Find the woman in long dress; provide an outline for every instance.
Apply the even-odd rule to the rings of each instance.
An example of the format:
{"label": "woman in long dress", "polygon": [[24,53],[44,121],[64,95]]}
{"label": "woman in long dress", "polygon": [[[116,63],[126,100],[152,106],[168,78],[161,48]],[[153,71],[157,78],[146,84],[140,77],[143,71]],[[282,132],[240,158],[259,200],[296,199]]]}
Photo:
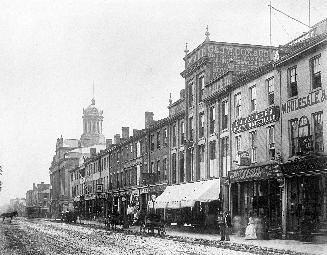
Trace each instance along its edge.
{"label": "woman in long dress", "polygon": [[256,230],[255,222],[253,217],[251,216],[253,215],[250,215],[249,220],[249,222],[246,228],[245,234],[245,238],[246,240],[257,239]]}

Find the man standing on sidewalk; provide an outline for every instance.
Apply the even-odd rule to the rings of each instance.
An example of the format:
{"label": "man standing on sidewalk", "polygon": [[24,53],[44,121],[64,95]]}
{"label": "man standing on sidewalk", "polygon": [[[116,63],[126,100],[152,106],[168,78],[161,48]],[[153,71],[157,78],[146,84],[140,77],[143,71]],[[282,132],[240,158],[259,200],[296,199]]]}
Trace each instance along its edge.
{"label": "man standing on sidewalk", "polygon": [[220,230],[221,237],[220,241],[225,241],[226,228],[225,219],[222,212],[218,211],[217,222],[218,226]]}
{"label": "man standing on sidewalk", "polygon": [[224,219],[225,227],[225,241],[230,241],[230,237],[229,237],[232,225],[231,222],[231,217],[229,211],[227,211],[226,210]]}

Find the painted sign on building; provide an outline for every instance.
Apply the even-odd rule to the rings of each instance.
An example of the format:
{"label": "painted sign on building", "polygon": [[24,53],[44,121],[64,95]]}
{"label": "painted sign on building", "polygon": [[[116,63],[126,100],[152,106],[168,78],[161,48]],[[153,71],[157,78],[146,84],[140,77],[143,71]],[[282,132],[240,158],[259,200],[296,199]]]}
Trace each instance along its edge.
{"label": "painted sign on building", "polygon": [[267,165],[269,166],[262,166],[249,168],[237,170],[230,171],[229,174],[230,181],[231,183],[236,182],[247,181],[263,179],[267,179],[273,177],[274,175],[273,169],[271,165]]}
{"label": "painted sign on building", "polygon": [[278,121],[280,116],[280,111],[279,106],[274,106],[269,108],[268,108],[260,112],[257,112],[250,115],[245,118],[241,118],[234,121],[232,125],[232,131],[235,133],[243,132],[250,129],[262,126],[270,123]]}
{"label": "painted sign on building", "polygon": [[327,99],[327,94],[326,96],[325,90],[321,89],[321,90],[314,91],[310,93],[306,96],[298,98],[295,98],[291,100],[287,101],[287,103],[282,104],[282,112],[283,114],[295,111],[323,102]]}

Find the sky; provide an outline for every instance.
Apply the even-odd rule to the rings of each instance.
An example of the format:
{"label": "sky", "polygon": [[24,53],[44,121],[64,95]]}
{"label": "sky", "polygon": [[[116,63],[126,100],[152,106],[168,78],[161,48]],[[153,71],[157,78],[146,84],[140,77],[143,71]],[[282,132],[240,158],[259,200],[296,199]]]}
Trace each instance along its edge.
{"label": "sky", "polygon": [[[265,0],[155,0],[77,0],[73,1],[67,0],[0,0],[0,164],[4,172],[0,179],[3,183],[0,193],[0,203],[8,203],[10,198],[25,197],[27,190],[32,189],[33,183],[49,182],[49,169],[55,150],[56,139],[62,135],[65,138],[80,138],[82,131],[82,112],[91,102],[94,83],[96,106],[104,111],[103,133],[106,138],[113,138],[114,134],[121,133],[121,126],[139,129],[144,128],[144,111],[153,111],[155,120],[168,117],[168,101],[171,92],[173,102],[179,98],[179,92],[184,86],[184,81],[180,74],[184,69],[183,57],[186,41],[191,51],[205,40],[205,29],[208,24],[211,40],[220,42],[243,43],[261,45],[270,45],[269,34],[269,1]],[[284,16],[276,11],[272,11],[272,45],[276,46],[286,43],[307,31],[307,27]],[[305,23],[309,22],[308,0],[272,0],[272,6]],[[311,26],[327,16],[327,2],[323,0],[311,0]]]}

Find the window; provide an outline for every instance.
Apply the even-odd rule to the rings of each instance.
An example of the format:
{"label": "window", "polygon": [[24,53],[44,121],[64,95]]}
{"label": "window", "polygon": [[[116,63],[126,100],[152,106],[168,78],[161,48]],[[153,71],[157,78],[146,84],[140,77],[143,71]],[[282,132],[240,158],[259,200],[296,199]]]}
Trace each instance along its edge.
{"label": "window", "polygon": [[212,160],[216,159],[216,141],[211,141],[209,145],[210,151],[210,160]]}
{"label": "window", "polygon": [[157,134],[157,149],[161,148],[160,147],[160,131],[158,131]]}
{"label": "window", "polygon": [[204,121],[204,114],[203,112],[201,113],[200,114],[199,123],[200,121],[199,125],[200,129],[199,127],[199,137],[203,137],[204,135],[204,124],[205,126]]}
{"label": "window", "polygon": [[168,144],[168,139],[167,128],[165,128],[163,133],[164,137],[164,146],[167,146]]}
{"label": "window", "polygon": [[274,103],[274,77],[272,77],[266,80],[268,92],[268,105],[273,105]]}
{"label": "window", "polygon": [[183,151],[179,154],[180,156],[180,160],[179,158],[180,165],[179,163],[180,169],[180,182],[184,182],[185,180],[184,164],[184,153]]}
{"label": "window", "polygon": [[188,87],[189,105],[192,105],[193,103],[193,83],[190,83]]}
{"label": "window", "polygon": [[210,126],[210,134],[213,134],[215,130],[215,108],[213,105],[212,108],[211,106],[209,110]]}
{"label": "window", "polygon": [[154,169],[154,162],[151,162],[150,173],[154,173],[155,172]]}
{"label": "window", "polygon": [[289,123],[291,146],[291,150],[290,152],[291,156],[297,155],[296,154],[298,150],[298,120],[296,119],[292,119],[294,120],[290,120]]}
{"label": "window", "polygon": [[189,137],[192,142],[193,139],[193,117],[190,117],[189,120]]}
{"label": "window", "polygon": [[181,144],[184,144],[185,140],[185,124],[182,120],[181,125]]}
{"label": "window", "polygon": [[222,104],[222,130],[226,130],[228,127],[228,101],[223,101]]}
{"label": "window", "polygon": [[176,162],[177,164],[176,159],[176,153],[172,154],[172,183],[176,183]]}
{"label": "window", "polygon": [[298,123],[298,150],[299,154],[304,154],[308,152],[313,150],[312,145],[312,137],[310,134],[310,126],[308,118],[306,116],[302,116],[304,117],[301,117]]}
{"label": "window", "polygon": [[288,69],[288,76],[289,92],[289,97],[293,97],[298,95],[297,84],[297,79],[296,66]]}
{"label": "window", "polygon": [[256,86],[254,86],[250,88],[250,107],[251,111],[255,111],[256,109]]}
{"label": "window", "polygon": [[163,160],[162,169],[163,167],[163,171],[164,177],[163,175],[164,181],[166,181],[168,177],[167,168],[167,158],[164,158]]}
{"label": "window", "polygon": [[235,117],[237,118],[241,116],[241,93],[239,93],[235,95],[234,98],[235,113]]}
{"label": "window", "polygon": [[204,93],[204,76],[200,76],[199,79],[199,101],[202,101]]}
{"label": "window", "polygon": [[161,180],[160,175],[160,160],[157,160],[157,162],[156,167],[157,165],[156,174],[157,176],[156,181],[160,182],[160,178]]}
{"label": "window", "polygon": [[199,145],[199,162],[204,163],[204,158],[205,152],[204,154],[205,149],[204,145]]}
{"label": "window", "polygon": [[222,174],[223,176],[227,176],[228,169],[229,165],[229,137],[227,136],[222,138],[221,139],[221,162]]}
{"label": "window", "polygon": [[310,60],[311,67],[312,81],[312,89],[321,88],[321,74],[320,57],[322,55],[318,55]]}
{"label": "window", "polygon": [[322,116],[322,112],[317,112],[312,115],[313,119],[313,123],[314,145],[314,151],[317,152],[322,152],[324,151],[323,140],[323,125]]}
{"label": "window", "polygon": [[268,150],[268,158],[272,160],[275,159],[275,127],[273,126],[271,126],[267,128],[267,134]]}
{"label": "window", "polygon": [[257,136],[257,132],[255,131],[251,131],[253,132],[249,132],[250,138],[251,154],[251,163],[255,163],[257,161],[256,144]]}
{"label": "window", "polygon": [[176,125],[173,125],[173,126],[172,130],[173,128],[172,132],[173,134],[172,135],[173,143],[173,147],[176,147],[177,139],[176,135],[177,131],[176,129]]}
{"label": "window", "polygon": [[154,151],[154,134],[151,134],[150,137],[151,147],[151,151]]}
{"label": "window", "polygon": [[241,135],[237,135],[239,136],[235,136],[235,144],[236,152],[240,152],[241,150]]}

